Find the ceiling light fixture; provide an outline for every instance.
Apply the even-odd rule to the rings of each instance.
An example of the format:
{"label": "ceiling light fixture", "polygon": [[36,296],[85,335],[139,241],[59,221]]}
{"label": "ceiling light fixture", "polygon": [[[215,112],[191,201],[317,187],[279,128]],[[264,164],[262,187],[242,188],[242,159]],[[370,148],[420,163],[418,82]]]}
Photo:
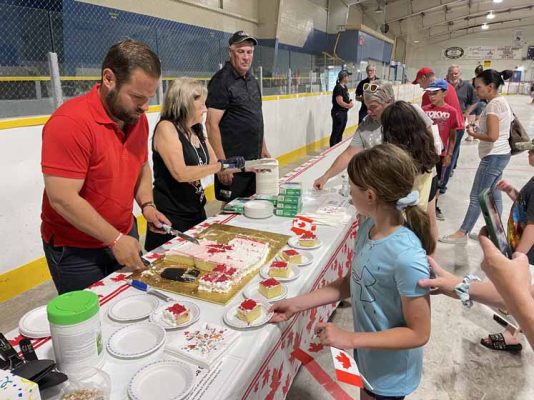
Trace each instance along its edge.
{"label": "ceiling light fixture", "polygon": [[483,30],[487,30],[489,29],[489,25],[487,23],[483,23],[485,24],[481,25],[481,29]]}
{"label": "ceiling light fixture", "polygon": [[494,3],[501,3],[504,1],[502,0],[493,0]]}
{"label": "ceiling light fixture", "polygon": [[412,42],[416,44],[419,43],[421,42],[418,40],[415,40]]}
{"label": "ceiling light fixture", "polygon": [[486,18],[490,20],[494,19],[497,16],[493,13],[492,9],[489,13],[490,14],[487,14]]}

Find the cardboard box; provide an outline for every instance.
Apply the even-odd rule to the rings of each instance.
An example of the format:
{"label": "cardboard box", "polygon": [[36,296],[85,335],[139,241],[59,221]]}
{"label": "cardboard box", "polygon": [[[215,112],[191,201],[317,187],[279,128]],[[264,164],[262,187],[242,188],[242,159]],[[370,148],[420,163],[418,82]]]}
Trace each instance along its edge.
{"label": "cardboard box", "polygon": [[284,183],[280,185],[280,189],[279,194],[283,195],[296,196],[301,196],[303,191],[301,182],[290,182],[288,183]]}
{"label": "cardboard box", "polygon": [[33,382],[15,375],[8,371],[0,369],[0,400],[11,400],[15,399],[19,400],[41,400],[41,398],[38,385]]}
{"label": "cardboard box", "polygon": [[285,217],[292,217],[296,216],[299,212],[300,211],[294,210],[280,209],[276,209],[275,211],[275,215]]}
{"label": "cardboard box", "polygon": [[283,203],[286,204],[300,204],[301,202],[301,196],[280,195],[279,195],[277,198],[277,202]]}
{"label": "cardboard box", "polygon": [[278,202],[276,207],[277,209],[292,210],[299,212],[301,209],[301,204],[300,202],[295,204],[289,203],[284,203]]}
{"label": "cardboard box", "polygon": [[228,203],[223,207],[223,212],[228,213],[243,214],[244,212],[244,204],[251,200],[250,198],[235,198],[235,199]]}

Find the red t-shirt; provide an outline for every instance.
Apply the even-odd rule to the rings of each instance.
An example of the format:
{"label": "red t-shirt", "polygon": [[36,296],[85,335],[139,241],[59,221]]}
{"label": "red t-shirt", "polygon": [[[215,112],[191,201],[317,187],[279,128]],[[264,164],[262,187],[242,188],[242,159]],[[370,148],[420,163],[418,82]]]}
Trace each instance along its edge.
{"label": "red t-shirt", "polygon": [[[444,99],[445,103],[453,107],[457,112],[457,130],[462,130],[465,128],[464,123],[464,119],[462,111],[455,88],[451,84],[447,82],[448,86],[448,89]],[[430,100],[426,91],[423,93],[421,107],[424,109],[425,106],[431,104]]]}
{"label": "red t-shirt", "polygon": [[434,106],[431,104],[422,107],[427,116],[432,119],[433,123],[438,126],[440,136],[445,148],[442,154],[445,154],[448,148],[449,144],[449,138],[451,129],[459,130],[457,121],[458,121],[456,109],[446,103],[440,107]]}
{"label": "red t-shirt", "polygon": [[[135,125],[126,126],[124,132],[107,114],[99,94],[99,83],[89,93],[68,101],[55,111],[44,127],[42,135],[42,158],[41,162],[43,174],[67,178],[77,179],[85,181],[79,195],[89,202],[103,218],[125,235],[131,229],[133,220],[132,215],[135,188],[142,167],[148,160],[148,123],[146,115],[142,115]],[[44,240],[49,243],[53,239],[54,245],[87,248],[95,248],[104,247],[104,243],[76,229],[52,208],[45,191],[43,195],[41,233]]]}

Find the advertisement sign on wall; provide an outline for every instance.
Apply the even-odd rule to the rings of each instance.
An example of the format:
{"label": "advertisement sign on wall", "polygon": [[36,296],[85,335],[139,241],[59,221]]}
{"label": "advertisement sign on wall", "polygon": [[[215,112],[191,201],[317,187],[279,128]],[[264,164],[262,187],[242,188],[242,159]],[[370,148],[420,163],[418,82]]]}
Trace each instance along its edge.
{"label": "advertisement sign on wall", "polygon": [[521,49],[510,46],[470,46],[465,48],[457,47],[450,47],[443,50],[442,55],[445,59],[454,59],[477,60],[502,60],[521,59]]}

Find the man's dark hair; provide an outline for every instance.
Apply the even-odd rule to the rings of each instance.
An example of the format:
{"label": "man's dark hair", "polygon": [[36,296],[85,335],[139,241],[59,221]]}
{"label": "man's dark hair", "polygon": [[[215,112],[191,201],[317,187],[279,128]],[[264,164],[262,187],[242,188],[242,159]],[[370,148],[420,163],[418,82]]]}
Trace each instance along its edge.
{"label": "man's dark hair", "polygon": [[132,73],[136,69],[140,69],[148,75],[154,78],[159,78],[161,75],[161,64],[159,59],[155,52],[146,44],[132,39],[125,39],[113,45],[108,51],[102,63],[102,71],[107,68],[111,69],[115,74],[117,81],[117,87],[128,81]]}

